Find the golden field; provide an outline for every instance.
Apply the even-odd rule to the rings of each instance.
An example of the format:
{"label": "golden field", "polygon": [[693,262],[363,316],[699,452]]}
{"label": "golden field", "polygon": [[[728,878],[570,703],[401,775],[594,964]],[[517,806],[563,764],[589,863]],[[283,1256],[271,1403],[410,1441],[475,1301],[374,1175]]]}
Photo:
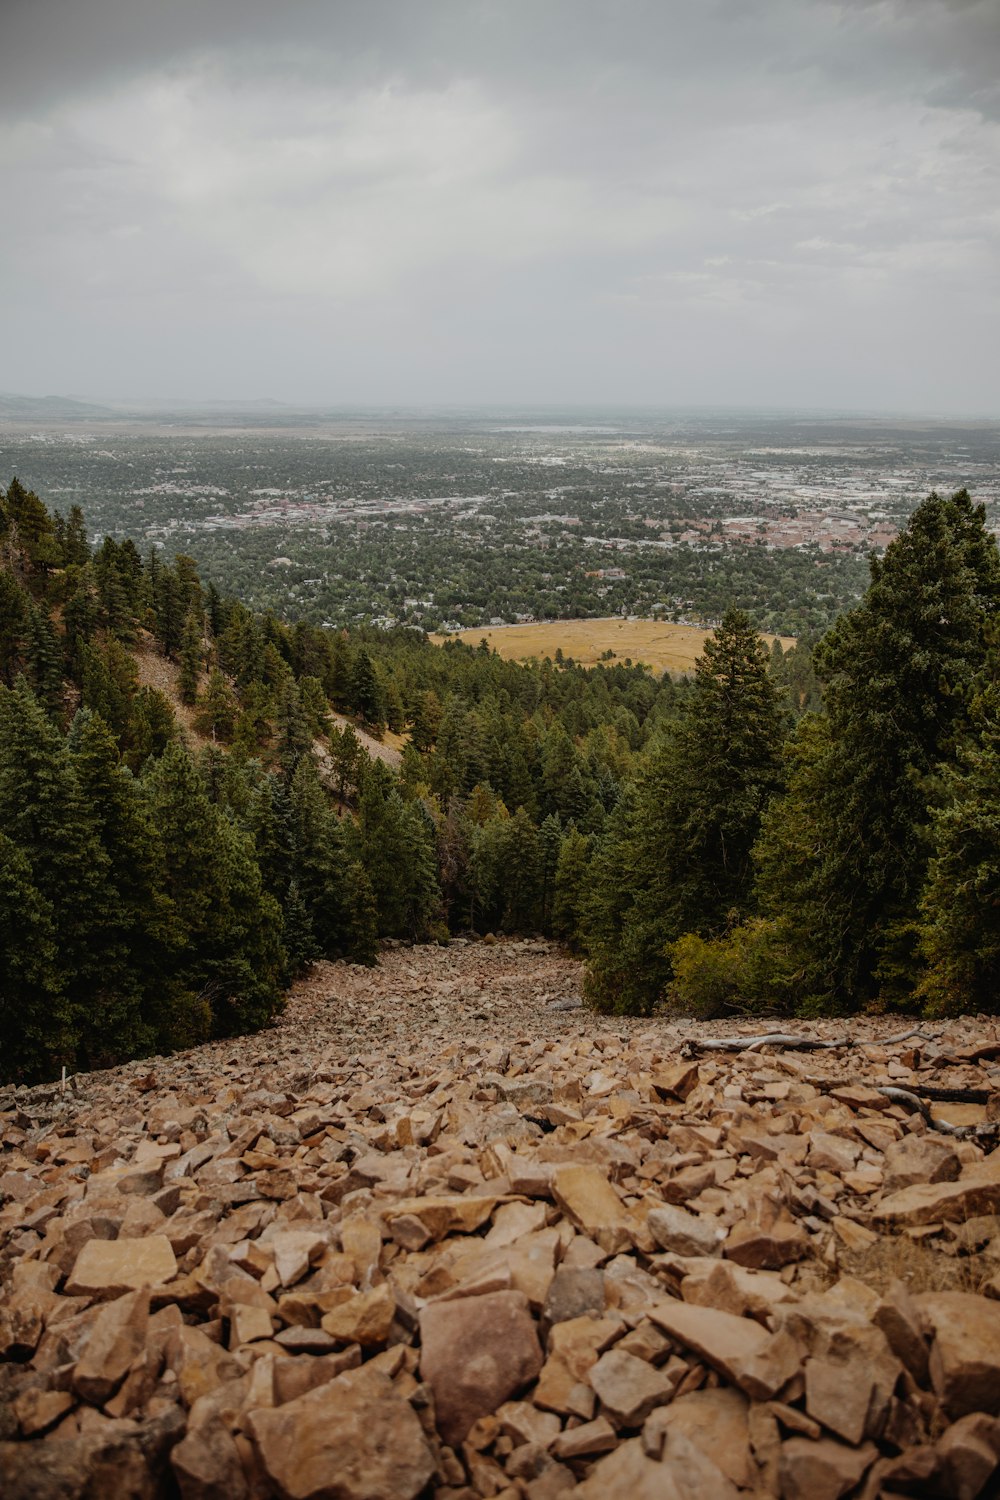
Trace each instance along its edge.
{"label": "golden field", "polygon": [[[498,627],[477,627],[457,633],[457,638],[475,647],[484,639],[505,659],[521,661],[553,657],[558,648],[581,665],[592,666],[604,659],[604,653],[610,650],[614,654],[610,661],[642,663],[658,674],[664,672],[682,673],[691,671],[707,637],[711,632],[695,627],[650,620],[632,620],[610,617],[555,621]],[[786,650],[793,642],[791,638],[781,637],[783,646]],[[438,635],[430,638],[440,645],[445,638]],[[774,636],[763,636],[769,647]]]}

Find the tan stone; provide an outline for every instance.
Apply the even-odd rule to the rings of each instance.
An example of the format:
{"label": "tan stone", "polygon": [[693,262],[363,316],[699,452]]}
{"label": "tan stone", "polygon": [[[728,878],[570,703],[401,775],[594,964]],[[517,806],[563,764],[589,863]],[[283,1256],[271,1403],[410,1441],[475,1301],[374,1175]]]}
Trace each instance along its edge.
{"label": "tan stone", "polygon": [[660,1065],[651,1076],[652,1088],[662,1097],[686,1100],[699,1081],[699,1064],[694,1061],[683,1061],[669,1065]]}
{"label": "tan stone", "polygon": [[758,1476],[750,1448],[747,1399],[738,1391],[728,1388],[693,1391],[655,1410],[646,1421],[642,1436],[645,1449],[652,1456],[660,1456],[676,1434],[680,1433],[718,1466],[731,1482],[740,1488],[752,1489]]}
{"label": "tan stone", "polygon": [[887,1147],[884,1155],[883,1178],[885,1193],[891,1194],[916,1184],[934,1184],[956,1180],[960,1175],[961,1163],[952,1143],[939,1135],[909,1133]]}
{"label": "tan stone", "polygon": [[340,1342],[368,1347],[382,1343],[387,1339],[396,1313],[396,1303],[391,1287],[385,1283],[367,1292],[359,1292],[323,1315],[320,1321],[321,1328]]}
{"label": "tan stone", "polygon": [[723,1247],[723,1253],[726,1258],[748,1268],[774,1270],[801,1259],[808,1252],[810,1244],[808,1234],[792,1217],[785,1207],[766,1197],[754,1203],[751,1211],[737,1220],[731,1229]]}
{"label": "tan stone", "polygon": [[776,1395],[800,1369],[803,1350],[787,1333],[769,1334],[756,1322],[711,1308],[674,1302],[660,1304],[650,1310],[650,1318],[673,1339],[692,1350],[753,1400],[766,1400]]}
{"label": "tan stone", "polygon": [[781,1500],[837,1500],[857,1485],[878,1456],[878,1449],[869,1442],[858,1448],[852,1448],[833,1439],[812,1440],[802,1437],[792,1437],[782,1445],[780,1465]]}
{"label": "tan stone", "polygon": [[596,1165],[566,1165],[558,1166],[552,1175],[552,1191],[556,1201],[573,1223],[610,1254],[632,1247],[635,1222],[604,1173]]}
{"label": "tan stone", "polygon": [[362,1370],[347,1373],[280,1407],[250,1411],[246,1424],[264,1472],[282,1500],[415,1500],[435,1472],[435,1462],[418,1419],[408,1402],[396,1393],[391,1380],[380,1372]]}
{"label": "tan stone", "polygon": [[116,1240],[91,1239],[84,1244],[77,1257],[66,1286],[67,1295],[118,1296],[127,1292],[169,1281],[176,1273],[177,1263],[169,1241],[164,1235],[153,1235],[140,1239]]}
{"label": "tan stone", "polygon": [[626,1351],[614,1347],[601,1356],[588,1373],[588,1380],[601,1402],[602,1407],[619,1426],[634,1427],[639,1426],[652,1410],[670,1400],[674,1392],[674,1382],[662,1372]]}
{"label": "tan stone", "polygon": [[1000,1467],[1000,1421],[978,1412],[962,1417],[945,1431],[935,1447],[949,1500],[977,1500]]}
{"label": "tan stone", "polygon": [[183,1500],[245,1500],[249,1493],[238,1450],[233,1437],[221,1420],[216,1420],[190,1432],[171,1450],[171,1465]]}
{"label": "tan stone", "polygon": [[689,1212],[678,1206],[666,1204],[662,1207],[650,1209],[646,1219],[647,1226],[657,1245],[667,1251],[682,1255],[710,1257],[718,1253],[720,1242],[725,1234],[716,1221]]}
{"label": "tan stone", "polygon": [[386,1216],[390,1229],[394,1218],[409,1215],[422,1223],[430,1239],[436,1241],[451,1233],[473,1233],[490,1218],[498,1202],[495,1196],[443,1195],[399,1199],[394,1203]]}
{"label": "tan stone", "polygon": [[542,1353],[525,1296],[512,1291],[430,1304],[420,1311],[420,1374],[434,1392],[438,1428],[445,1442],[453,1447],[462,1441],[476,1419],[495,1409],[540,1373]]}
{"label": "tan stone", "polygon": [[95,1321],[86,1345],[73,1373],[73,1389],[83,1399],[98,1405],[106,1401],[125,1376],[128,1368],[145,1348],[149,1319],[149,1290],[140,1290],[122,1296],[101,1309]]}
{"label": "tan stone", "polygon": [[961,1222],[976,1215],[994,1213],[1000,1208],[1000,1152],[995,1152],[983,1162],[965,1169],[957,1181],[934,1183],[919,1183],[886,1196],[873,1210],[873,1218],[879,1222],[914,1226],[939,1222]]}
{"label": "tan stone", "polygon": [[551,1444],[551,1450],[556,1458],[565,1461],[591,1457],[606,1453],[617,1446],[618,1437],[614,1428],[603,1416],[560,1433]]}
{"label": "tan stone", "polygon": [[678,1432],[674,1443],[659,1463],[645,1454],[640,1439],[630,1439],[606,1457],[598,1460],[587,1478],[574,1492],[578,1500],[607,1500],[620,1496],[629,1500],[707,1500],[738,1500],[738,1491],[715,1464]]}
{"label": "tan stone", "polygon": [[21,1393],[11,1404],[23,1436],[29,1438],[37,1436],[53,1425],[73,1406],[73,1397],[67,1392],[56,1390],[42,1390],[33,1388]]}
{"label": "tan stone", "polygon": [[1000,1305],[972,1294],[953,1292],[919,1294],[915,1299],[922,1321],[934,1336],[928,1364],[933,1385],[949,1416],[958,1418],[977,1410],[994,1415],[1000,1412]]}

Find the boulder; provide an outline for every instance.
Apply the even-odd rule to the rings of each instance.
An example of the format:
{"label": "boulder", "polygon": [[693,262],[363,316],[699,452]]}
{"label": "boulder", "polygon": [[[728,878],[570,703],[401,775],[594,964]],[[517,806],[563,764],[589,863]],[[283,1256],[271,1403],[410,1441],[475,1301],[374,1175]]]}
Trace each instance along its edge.
{"label": "boulder", "polygon": [[435,1461],[419,1421],[410,1404],[397,1393],[390,1378],[378,1370],[362,1369],[344,1374],[279,1408],[251,1410],[245,1423],[264,1474],[281,1500],[415,1500],[435,1473]]}
{"label": "boulder", "polygon": [[524,1294],[510,1291],[429,1304],[420,1311],[420,1374],[434,1392],[438,1428],[444,1441],[453,1447],[461,1443],[476,1420],[495,1409],[538,1375],[542,1365],[542,1349]]}

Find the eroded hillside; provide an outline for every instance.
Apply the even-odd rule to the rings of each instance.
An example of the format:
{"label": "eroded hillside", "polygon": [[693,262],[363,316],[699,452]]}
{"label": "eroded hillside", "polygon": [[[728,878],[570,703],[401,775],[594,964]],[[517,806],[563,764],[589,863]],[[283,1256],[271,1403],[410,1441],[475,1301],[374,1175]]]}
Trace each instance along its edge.
{"label": "eroded hillside", "polygon": [[[751,1028],[595,1017],[579,1008],[579,968],[545,943],[529,942],[390,949],[377,968],[319,965],[272,1030],[71,1080],[70,1086],[0,1093],[4,1147],[0,1216],[0,1486],[7,1497],[130,1495],[341,1497],[641,1497],[826,1496],[904,1493],[969,1497],[985,1492],[997,1461],[1000,1397],[1000,1153],[990,1154],[1000,1041],[997,1023],[965,1019],[902,1036],[900,1023],[853,1022],[847,1049],[710,1052],[703,1045]],[[944,1136],[882,1088],[976,1090],[986,1104],[936,1104],[935,1113],[981,1134]],[[793,1028],[813,1040],[845,1036],[841,1022]]]}

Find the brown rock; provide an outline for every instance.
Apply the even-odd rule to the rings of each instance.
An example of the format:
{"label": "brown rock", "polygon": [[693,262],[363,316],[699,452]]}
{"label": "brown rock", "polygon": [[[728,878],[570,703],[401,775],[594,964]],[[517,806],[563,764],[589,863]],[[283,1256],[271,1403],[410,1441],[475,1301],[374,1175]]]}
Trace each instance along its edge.
{"label": "brown rock", "polygon": [[654,1090],[662,1097],[686,1100],[699,1081],[699,1065],[695,1060],[668,1065],[661,1065],[653,1074],[651,1080]]}
{"label": "brown rock", "polygon": [[490,1218],[498,1201],[495,1196],[446,1195],[399,1199],[394,1203],[387,1217],[390,1229],[394,1218],[407,1215],[420,1221],[430,1239],[436,1241],[451,1233],[472,1233]]}
{"label": "brown rock", "polygon": [[713,1390],[699,1390],[680,1397],[668,1405],[657,1408],[647,1420],[642,1435],[643,1444],[650,1456],[660,1456],[678,1432],[717,1465],[732,1483],[740,1488],[752,1489],[758,1476],[750,1448],[747,1400],[740,1392],[727,1387]]}
{"label": "brown rock", "polygon": [[123,1293],[168,1282],[176,1273],[177,1263],[169,1240],[163,1235],[153,1235],[140,1239],[116,1240],[90,1239],[84,1244],[78,1255],[66,1286],[67,1295],[119,1296]]}
{"label": "brown rock", "polygon": [[949,1427],[938,1441],[937,1452],[946,1491],[951,1500],[977,1500],[1000,1465],[1000,1421],[980,1413],[970,1413]]}
{"label": "brown rock", "polygon": [[588,1477],[573,1493],[579,1500],[609,1500],[613,1497],[625,1497],[629,1500],[708,1500],[738,1500],[738,1491],[718,1468],[679,1432],[661,1462],[646,1455],[639,1439],[632,1439],[624,1443],[614,1452],[597,1462]]}
{"label": "brown rock", "polygon": [[906,1287],[898,1281],[893,1281],[872,1314],[872,1322],[884,1335],[891,1350],[905,1366],[919,1386],[926,1386],[928,1374],[928,1347],[923,1334],[919,1312]]}
{"label": "brown rock", "polygon": [[604,1274],[598,1269],[582,1267],[576,1268],[563,1266],[556,1271],[552,1280],[544,1303],[542,1315],[545,1323],[551,1325],[589,1314],[600,1317],[605,1308]]}
{"label": "brown rock", "polygon": [[429,1304],[420,1311],[420,1375],[433,1389],[438,1428],[445,1442],[454,1447],[461,1443],[476,1419],[494,1410],[540,1372],[543,1354],[524,1294],[512,1291]]}
{"label": "brown rock", "polygon": [[803,1351],[795,1339],[786,1333],[768,1334],[757,1322],[710,1308],[669,1301],[650,1309],[650,1318],[673,1339],[694,1351],[726,1379],[737,1386],[753,1400],[766,1400],[776,1395],[801,1368]]}
{"label": "brown rock", "polygon": [[567,1164],[556,1167],[552,1179],[552,1191],[556,1201],[573,1223],[609,1253],[631,1248],[633,1241],[634,1221],[603,1171],[596,1166]]}
{"label": "brown rock", "polygon": [[635,1356],[619,1349],[612,1349],[601,1356],[588,1373],[589,1383],[600,1399],[602,1406],[619,1426],[637,1427],[654,1408],[668,1402],[674,1394],[674,1382],[662,1372]]}
{"label": "brown rock", "polygon": [[565,1430],[552,1442],[551,1449],[556,1458],[566,1461],[594,1456],[609,1452],[618,1445],[618,1437],[616,1431],[604,1417],[599,1417],[591,1421]]}
{"label": "brown rock", "polygon": [[250,1411],[246,1425],[264,1472],[281,1500],[415,1500],[435,1472],[435,1462],[418,1419],[410,1405],[395,1390],[391,1380],[381,1372],[361,1370],[345,1374],[278,1408]]}
{"label": "brown rock", "polygon": [[888,1195],[915,1184],[932,1184],[955,1181],[961,1173],[961,1162],[952,1144],[940,1135],[908,1133],[887,1148],[884,1155],[883,1176],[884,1190]]}
{"label": "brown rock", "polygon": [[710,1257],[718,1253],[720,1240],[724,1234],[715,1221],[690,1213],[678,1206],[666,1205],[649,1210],[646,1222],[653,1239],[660,1248],[680,1255]]}
{"label": "brown rock", "polygon": [[13,1412],[17,1419],[22,1435],[29,1438],[39,1435],[61,1418],[73,1405],[73,1398],[69,1393],[57,1390],[42,1390],[33,1388],[21,1393],[13,1402]]}
{"label": "brown rock", "polygon": [[957,1181],[937,1183],[918,1183],[885,1197],[873,1211],[873,1218],[879,1222],[916,1226],[938,1222],[961,1222],[977,1215],[995,1213],[1000,1207],[1000,1152],[995,1151],[982,1162],[965,1169]]}
{"label": "brown rock", "polygon": [[171,1452],[171,1463],[182,1500],[245,1500],[249,1492],[235,1440],[225,1425],[218,1419],[186,1434]]}
{"label": "brown rock", "polygon": [[74,1390],[85,1400],[98,1405],[106,1401],[123,1379],[128,1369],[145,1348],[149,1319],[149,1290],[140,1290],[120,1297],[101,1309],[95,1321],[86,1345],[73,1373],[72,1381]]}
{"label": "brown rock", "polygon": [[935,1338],[930,1350],[929,1369],[934,1388],[949,1415],[958,1418],[975,1411],[997,1414],[1000,1410],[1000,1305],[975,1295],[956,1292],[921,1294],[915,1300],[922,1319]]}
{"label": "brown rock", "polygon": [[368,1347],[386,1342],[395,1317],[396,1303],[390,1286],[385,1283],[368,1292],[360,1292],[322,1316],[321,1325],[323,1331],[342,1343],[355,1343]]}
{"label": "brown rock", "polygon": [[805,1230],[795,1221],[784,1207],[765,1197],[756,1202],[752,1210],[733,1225],[723,1247],[723,1253],[726,1258],[748,1268],[774,1270],[801,1259],[809,1250],[809,1237]]}
{"label": "brown rock", "polygon": [[792,1437],[782,1445],[780,1465],[781,1500],[837,1500],[857,1485],[879,1455],[875,1445],[867,1442],[862,1448],[851,1448],[832,1439],[811,1440],[803,1437]]}

